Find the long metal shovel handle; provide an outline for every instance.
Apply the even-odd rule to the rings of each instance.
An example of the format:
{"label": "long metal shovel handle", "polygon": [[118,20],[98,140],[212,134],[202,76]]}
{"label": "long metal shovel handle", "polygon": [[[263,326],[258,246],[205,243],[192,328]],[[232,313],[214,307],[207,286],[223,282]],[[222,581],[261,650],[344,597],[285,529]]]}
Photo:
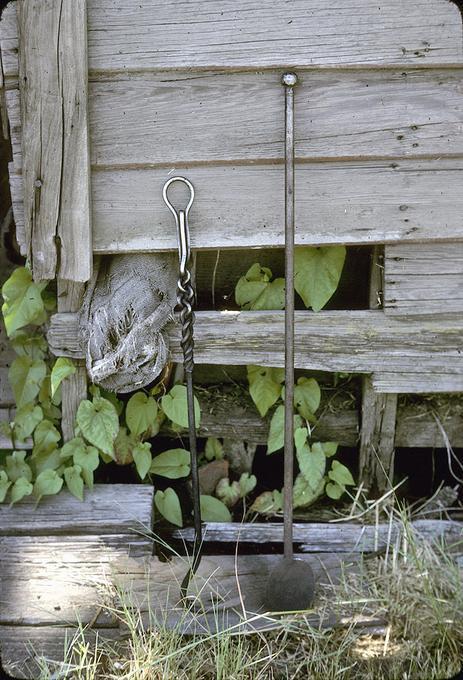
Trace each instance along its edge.
{"label": "long metal shovel handle", "polygon": [[[176,221],[178,238],[179,264],[179,277],[177,285],[177,302],[180,309],[181,337],[187,394],[189,443],[191,460],[191,479],[195,536],[191,566],[181,584],[181,598],[185,601],[189,584],[199,565],[201,557],[202,533],[199,480],[198,470],[196,429],[193,384],[194,354],[194,337],[193,333],[194,321],[193,307],[195,302],[195,294],[189,267],[191,256],[188,222],[188,214],[194,199],[194,188],[190,181],[183,177],[177,176],[169,179],[165,184],[163,190],[163,197],[166,204],[171,211]],[[185,209],[178,209],[173,206],[168,197],[168,189],[175,182],[185,183],[190,192],[190,197]]]}
{"label": "long metal shovel handle", "polygon": [[294,210],[295,206],[294,191],[294,87],[297,83],[297,76],[293,73],[285,73],[282,78],[282,83],[285,88],[285,401],[284,406],[285,410],[284,459],[284,556],[288,559],[293,559],[293,507],[294,429],[293,409],[294,393],[294,243],[295,225]]}

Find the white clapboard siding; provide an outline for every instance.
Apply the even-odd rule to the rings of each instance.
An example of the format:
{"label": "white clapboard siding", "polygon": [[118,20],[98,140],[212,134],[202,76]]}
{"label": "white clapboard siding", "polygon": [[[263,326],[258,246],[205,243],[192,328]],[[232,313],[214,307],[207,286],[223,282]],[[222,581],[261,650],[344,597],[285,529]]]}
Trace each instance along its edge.
{"label": "white clapboard siding", "polygon": [[[161,250],[176,250],[177,237],[171,214],[161,199],[163,183],[171,173],[186,174],[195,185],[196,199],[189,216],[192,248],[241,248],[282,246],[284,242],[284,165],[223,165],[218,167],[158,168],[147,170],[108,170],[93,172],[93,248],[97,253]],[[413,241],[463,239],[463,194],[461,190],[463,159],[376,161],[336,163],[298,163],[296,171],[296,241],[297,245],[344,244],[366,244],[407,240]]]}
{"label": "white clapboard siding", "polygon": [[388,314],[415,314],[463,312],[463,242],[461,243],[407,244],[397,244],[386,246],[384,264],[384,308]]}
{"label": "white clapboard siding", "polygon": [[[124,0],[88,0],[88,22],[89,66],[92,71],[116,71],[195,67],[263,68],[272,66],[333,65],[363,64],[368,65],[462,62],[461,19],[457,6],[445,0],[410,0],[404,5],[403,0],[336,0],[293,0],[289,3],[279,3],[272,0],[229,2],[225,0],[199,0],[195,3],[184,0],[147,0],[130,4]],[[4,67],[7,75],[14,75],[17,70],[17,57],[11,37],[12,29],[9,25],[4,32]],[[5,13],[5,23],[12,22],[13,10]]]}
{"label": "white clapboard siding", "polygon": [[[416,319],[386,317],[381,310],[349,311],[296,312],[295,344],[296,368],[365,373],[378,372],[432,374],[438,387],[440,373],[453,373],[463,392],[463,326],[461,321],[447,317]],[[198,312],[195,330],[195,359],[198,364],[251,365],[284,366],[284,312]],[[77,338],[77,319],[75,314],[56,314],[52,317],[48,338],[51,350],[58,355],[81,357],[82,351]],[[168,330],[173,361],[181,361],[180,327],[173,323]]]}

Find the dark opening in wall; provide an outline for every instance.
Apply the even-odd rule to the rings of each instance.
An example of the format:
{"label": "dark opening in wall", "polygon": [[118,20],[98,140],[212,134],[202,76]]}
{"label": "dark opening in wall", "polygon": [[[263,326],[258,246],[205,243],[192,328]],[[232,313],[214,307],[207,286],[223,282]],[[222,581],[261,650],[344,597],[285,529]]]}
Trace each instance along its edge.
{"label": "dark opening in wall", "polygon": [[[234,295],[235,287],[240,277],[245,275],[249,268],[256,262],[270,269],[274,277],[284,277],[284,249],[274,249],[202,251],[197,254],[196,269],[196,284],[198,299],[198,308],[203,310],[212,309],[238,309]],[[355,310],[368,308],[370,265],[372,248],[364,246],[352,246],[347,248],[346,258],[339,286],[325,308],[331,310],[351,309]],[[296,309],[305,309],[301,299],[296,295]]]}

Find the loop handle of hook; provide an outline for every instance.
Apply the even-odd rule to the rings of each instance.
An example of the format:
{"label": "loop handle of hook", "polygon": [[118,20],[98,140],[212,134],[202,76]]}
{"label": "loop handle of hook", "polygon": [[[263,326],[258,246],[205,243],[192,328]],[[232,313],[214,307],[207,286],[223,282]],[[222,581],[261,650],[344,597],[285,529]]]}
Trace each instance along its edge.
{"label": "loop handle of hook", "polygon": [[[190,258],[190,244],[188,224],[188,214],[193,202],[195,194],[193,185],[189,180],[181,176],[175,176],[166,181],[163,188],[163,199],[169,209],[172,213],[176,222],[178,234],[178,242],[179,262],[180,276],[183,277],[188,273],[188,265]],[[168,188],[175,182],[180,182],[186,185],[190,192],[190,198],[185,208],[177,209],[170,201],[168,197]]]}

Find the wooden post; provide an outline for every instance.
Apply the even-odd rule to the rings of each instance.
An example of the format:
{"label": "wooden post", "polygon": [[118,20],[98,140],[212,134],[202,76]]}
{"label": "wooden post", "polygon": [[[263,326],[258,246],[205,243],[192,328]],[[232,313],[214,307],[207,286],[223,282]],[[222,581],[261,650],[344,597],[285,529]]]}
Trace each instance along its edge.
{"label": "wooden post", "polygon": [[[359,479],[370,492],[382,494],[392,484],[394,454],[394,445],[398,396],[397,394],[379,394],[374,391],[371,376],[364,376],[362,386],[361,427],[359,458]],[[383,265],[384,260],[382,246],[375,246],[372,253],[371,264],[369,304],[371,309],[377,309],[382,307],[384,270]]]}
{"label": "wooden post", "polygon": [[21,97],[22,141],[26,251],[36,281],[58,277],[74,281],[85,282],[91,277],[90,177],[87,104],[88,94],[87,31],[86,0],[22,0],[18,5],[19,51],[19,81]]}
{"label": "wooden post", "polygon": [[[75,420],[78,407],[81,401],[87,397],[87,377],[85,361],[78,359],[74,361],[76,368],[76,372],[65,380],[62,385],[62,422],[61,420],[63,438],[64,442],[68,441],[74,437],[74,432]],[[67,281],[62,279],[58,279],[58,311],[75,312],[79,310],[82,302],[84,289],[84,285]]]}

